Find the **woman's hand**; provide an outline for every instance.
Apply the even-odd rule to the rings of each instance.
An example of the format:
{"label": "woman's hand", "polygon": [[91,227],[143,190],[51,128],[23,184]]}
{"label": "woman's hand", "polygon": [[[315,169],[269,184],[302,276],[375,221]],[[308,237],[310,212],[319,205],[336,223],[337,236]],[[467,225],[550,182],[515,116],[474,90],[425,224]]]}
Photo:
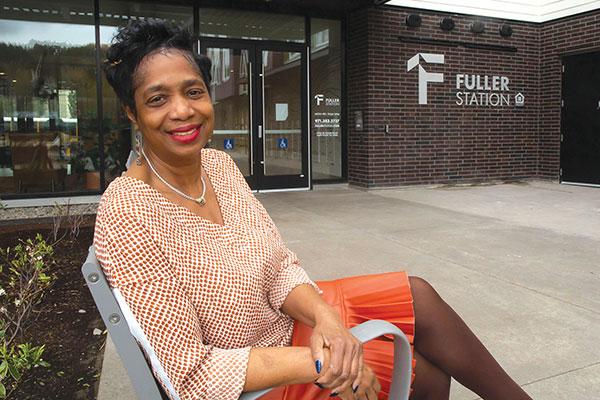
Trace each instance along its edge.
{"label": "woman's hand", "polygon": [[362,371],[361,380],[356,391],[350,389],[338,394],[338,397],[342,400],[378,400],[378,395],[381,389],[381,386],[374,372],[365,364]]}
{"label": "woman's hand", "polygon": [[[352,389],[358,386],[362,380],[363,364],[363,355],[362,344],[342,325],[337,314],[332,310],[327,315],[321,316],[314,327],[310,342],[311,351],[315,362],[317,373],[321,373],[321,367],[324,374],[316,382],[323,387],[329,388],[336,393],[343,393],[349,390],[352,394]],[[326,366],[322,364],[325,360],[323,348],[328,348],[329,355]]]}

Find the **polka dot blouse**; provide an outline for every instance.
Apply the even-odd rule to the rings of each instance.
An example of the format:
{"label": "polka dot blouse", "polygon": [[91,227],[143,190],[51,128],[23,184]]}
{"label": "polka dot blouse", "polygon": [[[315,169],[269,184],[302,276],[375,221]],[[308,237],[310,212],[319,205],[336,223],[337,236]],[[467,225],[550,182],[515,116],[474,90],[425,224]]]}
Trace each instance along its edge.
{"label": "polka dot blouse", "polygon": [[309,284],[318,289],[300,266],[296,255],[287,248],[273,222],[260,202],[254,197],[243,176],[228,154],[214,149],[202,149],[202,164],[212,183],[221,209],[224,225],[215,224],[172,202],[146,183],[131,177],[123,176],[113,180],[102,197],[97,214],[94,242],[98,258],[112,287],[118,288],[142,328],[180,399],[237,399],[243,390],[250,348],[290,345],[294,321],[279,310],[289,292],[298,285]]}

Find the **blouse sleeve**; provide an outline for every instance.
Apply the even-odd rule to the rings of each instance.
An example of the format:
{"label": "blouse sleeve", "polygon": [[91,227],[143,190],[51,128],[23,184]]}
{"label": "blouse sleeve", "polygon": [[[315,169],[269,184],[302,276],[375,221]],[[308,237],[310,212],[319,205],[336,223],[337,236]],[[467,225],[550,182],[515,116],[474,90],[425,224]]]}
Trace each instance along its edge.
{"label": "blouse sleeve", "polygon": [[301,267],[297,255],[287,247],[283,241],[279,232],[273,221],[260,201],[254,196],[243,175],[231,157],[228,154],[224,153],[227,159],[228,168],[239,186],[241,187],[241,191],[244,195],[248,196],[251,206],[259,211],[261,223],[265,224],[268,229],[275,233],[278,242],[284,255],[278,266],[276,276],[268,292],[269,303],[273,309],[281,313],[281,307],[290,292],[296,287],[300,285],[307,284],[311,286],[320,294],[323,293],[309,277],[305,270]]}
{"label": "blouse sleeve", "polygon": [[224,350],[203,343],[202,328],[196,315],[194,307],[184,289],[170,270],[167,260],[149,233],[130,211],[116,210],[106,210],[100,214],[97,223],[95,242],[98,258],[113,287],[117,287],[134,315],[181,400],[196,399],[227,399],[236,400],[240,395],[244,386],[250,348]]}
{"label": "blouse sleeve", "polygon": [[269,291],[269,301],[273,309],[281,313],[281,308],[290,292],[296,287],[300,285],[307,284],[311,286],[321,295],[322,291],[318,287],[309,277],[305,270],[300,266],[298,257],[282,243],[286,255],[285,255],[275,279]]}

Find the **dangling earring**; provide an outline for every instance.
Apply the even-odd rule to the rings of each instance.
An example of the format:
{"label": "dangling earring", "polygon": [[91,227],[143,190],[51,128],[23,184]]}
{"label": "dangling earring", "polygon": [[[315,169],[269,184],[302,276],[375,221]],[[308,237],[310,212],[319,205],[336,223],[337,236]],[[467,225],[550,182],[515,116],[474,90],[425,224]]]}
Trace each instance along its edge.
{"label": "dangling earring", "polygon": [[139,167],[142,164],[141,155],[142,137],[140,132],[138,129],[135,134],[135,145],[136,159],[136,163]]}

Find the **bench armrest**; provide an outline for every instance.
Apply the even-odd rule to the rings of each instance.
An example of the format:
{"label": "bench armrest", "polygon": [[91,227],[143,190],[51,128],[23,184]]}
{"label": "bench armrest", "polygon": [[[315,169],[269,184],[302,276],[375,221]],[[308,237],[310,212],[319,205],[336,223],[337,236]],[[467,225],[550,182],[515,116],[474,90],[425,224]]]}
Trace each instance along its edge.
{"label": "bench armrest", "polygon": [[[412,370],[412,355],[409,341],[402,331],[394,325],[386,321],[380,320],[371,320],[363,323],[350,329],[350,332],[360,341],[364,343],[384,335],[393,335],[394,339],[394,369],[392,377],[392,383],[389,395],[389,400],[408,400],[410,389]],[[261,390],[261,391],[243,393],[239,400],[253,400],[258,399],[272,389]]]}

